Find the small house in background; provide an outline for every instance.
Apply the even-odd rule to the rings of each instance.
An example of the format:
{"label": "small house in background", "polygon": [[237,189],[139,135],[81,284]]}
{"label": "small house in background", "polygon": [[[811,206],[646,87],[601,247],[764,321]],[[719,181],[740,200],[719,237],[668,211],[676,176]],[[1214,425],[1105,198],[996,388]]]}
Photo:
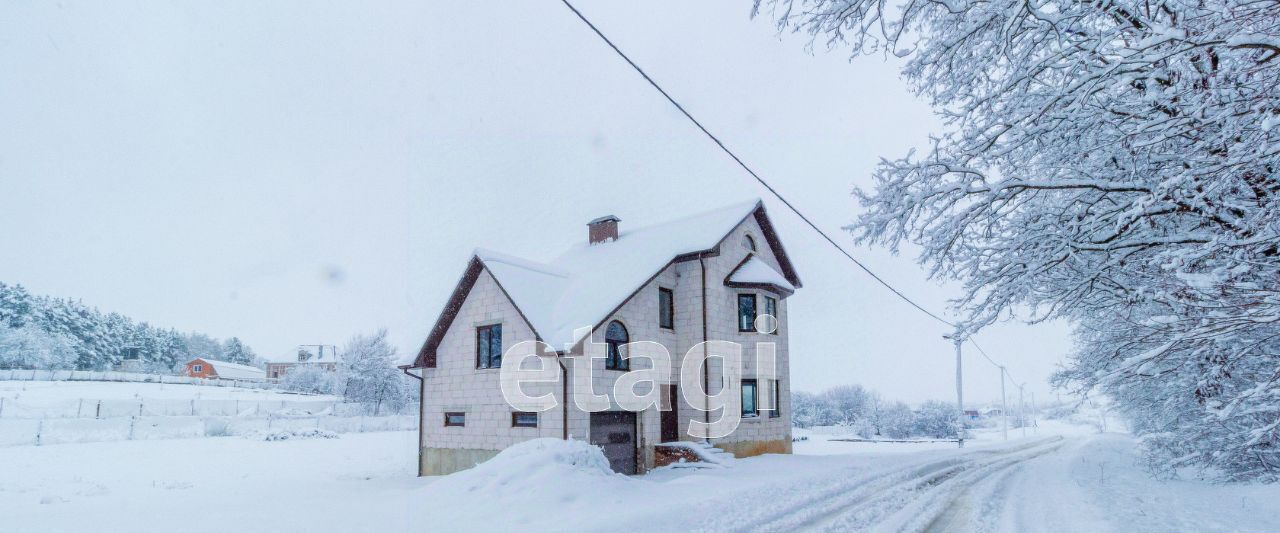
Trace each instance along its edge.
{"label": "small house in background", "polygon": [[964,410],[963,412],[966,419],[973,421],[980,420],[981,416],[978,410]]}
{"label": "small house in background", "polygon": [[297,361],[273,362],[268,362],[266,366],[266,377],[270,379],[282,379],[288,371],[295,367],[309,365],[334,373],[342,362],[337,353],[336,346],[330,345],[302,345],[298,347]]}
{"label": "small house in background", "polygon": [[255,381],[265,380],[267,374],[263,370],[255,367],[241,364],[202,358],[197,358],[185,364],[185,376],[209,379],[221,379]]}
{"label": "small house in background", "polygon": [[121,354],[121,360],[113,366],[113,370],[121,372],[141,372],[144,370],[140,355],[140,349],[136,347],[127,347],[122,349]]}

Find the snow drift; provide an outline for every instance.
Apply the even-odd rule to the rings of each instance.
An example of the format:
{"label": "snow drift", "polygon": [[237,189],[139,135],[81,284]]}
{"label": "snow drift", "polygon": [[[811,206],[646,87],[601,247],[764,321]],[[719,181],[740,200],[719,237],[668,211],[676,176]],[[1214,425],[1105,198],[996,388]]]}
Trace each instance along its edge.
{"label": "snow drift", "polygon": [[553,508],[566,529],[586,517],[598,515],[602,499],[622,502],[644,482],[613,472],[601,449],[582,441],[541,438],[518,443],[502,451],[495,457],[470,469],[443,477],[425,488],[422,500],[435,509],[457,518],[454,523],[479,525],[486,522],[478,519],[495,512],[495,501],[504,515],[503,522],[513,524],[546,523],[546,511]]}

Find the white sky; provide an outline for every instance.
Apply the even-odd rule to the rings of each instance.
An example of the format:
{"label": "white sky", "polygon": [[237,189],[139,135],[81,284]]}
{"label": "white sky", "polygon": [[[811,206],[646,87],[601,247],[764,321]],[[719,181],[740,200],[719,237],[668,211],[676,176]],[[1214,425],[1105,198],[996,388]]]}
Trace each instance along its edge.
{"label": "white sky", "polygon": [[[763,196],[806,286],[790,300],[794,387],[807,390],[858,382],[901,400],[954,399],[954,355],[941,327],[897,299],[833,252],[695,130],[556,0],[498,3],[220,2],[216,3],[80,2],[0,3],[0,281],[23,284],[36,293],[70,297],[159,325],[242,338],[265,357],[284,357],[299,343],[341,344],[350,334],[386,326],[403,353],[416,352],[476,245],[543,260],[585,236],[587,219],[615,213],[631,228],[748,197]],[[802,39],[778,37],[770,20],[749,20],[750,1],[624,3],[583,1],[579,7],[721,138],[829,231],[838,232],[859,210],[849,193],[854,185],[868,186],[877,158],[899,156],[939,127],[926,105],[909,96],[892,63],[877,56],[849,61],[845,51],[805,53]],[[1007,324],[979,336],[983,346],[1044,399],[1049,392],[1045,379],[1070,348],[1066,326]],[[941,309],[954,291],[927,280],[910,256],[857,247],[854,251],[879,273],[932,309]],[[999,396],[998,371],[967,350],[966,398],[983,401]]]}

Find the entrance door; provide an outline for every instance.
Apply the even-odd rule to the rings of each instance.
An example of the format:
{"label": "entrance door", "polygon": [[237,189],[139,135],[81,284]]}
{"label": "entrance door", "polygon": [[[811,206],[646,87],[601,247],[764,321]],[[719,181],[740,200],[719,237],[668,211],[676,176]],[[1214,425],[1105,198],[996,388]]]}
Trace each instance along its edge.
{"label": "entrance door", "polygon": [[679,428],[677,404],[676,397],[677,389],[677,385],[663,385],[663,392],[661,402],[661,415],[660,422],[662,442],[674,442],[679,440]]}
{"label": "entrance door", "polygon": [[637,448],[637,440],[636,413],[627,411],[591,412],[590,419],[590,443],[601,447],[613,471],[625,474],[635,474],[637,470],[636,452]]}

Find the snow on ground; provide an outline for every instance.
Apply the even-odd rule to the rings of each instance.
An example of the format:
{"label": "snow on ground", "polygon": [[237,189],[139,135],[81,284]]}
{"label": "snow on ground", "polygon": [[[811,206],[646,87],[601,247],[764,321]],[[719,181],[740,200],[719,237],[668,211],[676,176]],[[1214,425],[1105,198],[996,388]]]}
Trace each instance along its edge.
{"label": "snow on ground", "polygon": [[0,530],[18,532],[170,532],[286,532],[427,531],[432,519],[415,496],[433,480],[416,478],[414,468],[415,431],[343,435],[339,438],[273,441],[237,437],[117,442],[0,448]]}
{"label": "snow on ground", "polygon": [[[336,439],[265,441],[234,437],[0,448],[0,529],[18,531],[239,531],[432,531],[553,530],[850,531],[1280,531],[1280,515],[1273,511],[1280,487],[1152,480],[1140,467],[1131,436],[1097,433],[1087,428],[1045,422],[1035,436],[1011,431],[1008,443],[989,430],[963,450],[929,444],[843,443],[826,439],[797,444],[798,452],[821,442],[821,455],[772,455],[740,460],[723,469],[661,469],[646,476],[626,477],[608,471],[599,452],[581,442],[533,441],[514,447],[478,468],[439,478],[414,478],[416,432],[344,435]],[[850,453],[832,453],[845,444]]]}
{"label": "snow on ground", "polygon": [[318,395],[302,395],[295,393],[271,390],[180,384],[170,384],[135,382],[55,381],[0,381],[0,397],[16,399],[32,402],[46,402],[83,399],[108,400],[145,398],[152,399],[223,399],[258,400],[297,400],[336,401],[338,397]]}

